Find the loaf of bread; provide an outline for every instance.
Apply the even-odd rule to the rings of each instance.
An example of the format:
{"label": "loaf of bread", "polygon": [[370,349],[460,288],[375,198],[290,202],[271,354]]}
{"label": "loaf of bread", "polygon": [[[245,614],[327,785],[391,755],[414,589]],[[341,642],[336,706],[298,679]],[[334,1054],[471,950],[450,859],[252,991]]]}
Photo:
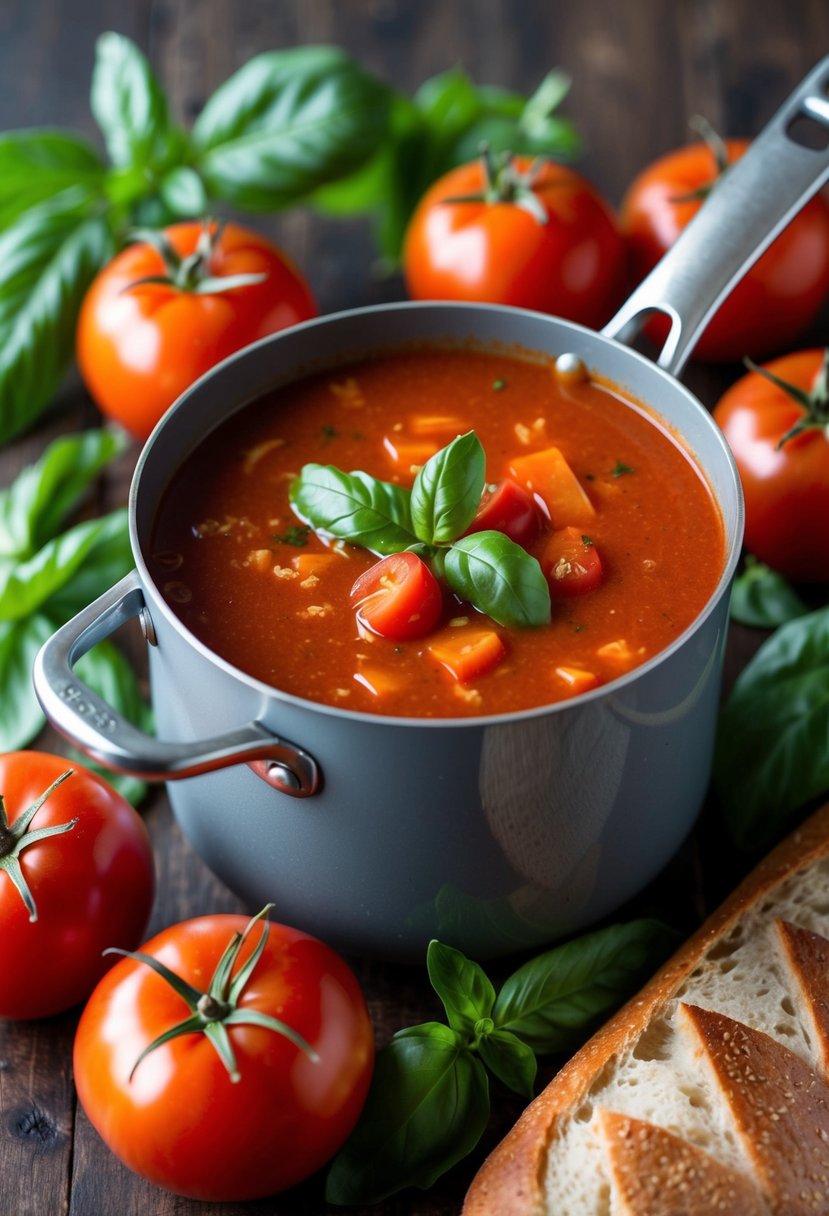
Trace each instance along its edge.
{"label": "loaf of bread", "polygon": [[651,981],[575,1055],[527,1109],[478,1172],[467,1194],[462,1216],[802,1216],[829,1213],[829,803],[773,851]]}

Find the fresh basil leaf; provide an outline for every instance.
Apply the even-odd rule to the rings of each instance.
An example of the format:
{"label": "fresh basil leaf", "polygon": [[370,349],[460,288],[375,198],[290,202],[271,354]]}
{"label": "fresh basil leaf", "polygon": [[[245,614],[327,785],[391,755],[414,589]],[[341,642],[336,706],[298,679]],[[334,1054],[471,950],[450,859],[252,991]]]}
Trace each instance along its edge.
{"label": "fresh basil leaf", "polygon": [[[142,731],[151,732],[153,725],[153,713],[141,694],[134,670],[120,650],[111,641],[104,641],[95,646],[78,660],[76,667],[77,675],[110,706]],[[99,774],[134,805],[138,805],[146,795],[147,785],[136,777],[115,773],[84,754],[71,749],[70,755],[76,758],[87,768]]]}
{"label": "fresh basil leaf", "polygon": [[13,557],[19,560],[30,557],[55,534],[101,470],[126,447],[126,439],[105,429],[90,429],[76,435],[58,438],[52,442],[37,461],[25,467],[10,486],[0,489],[0,557]]}
{"label": "fresh basil leaf", "polygon": [[773,840],[791,813],[829,788],[829,606],[783,624],[766,640],[739,675],[720,714],[714,760],[714,783],[733,837],[741,848],[762,848]]}
{"label": "fresh basil leaf", "polygon": [[[78,606],[89,603],[91,598],[85,598],[88,589],[104,581],[103,590],[118,579],[109,577],[118,569],[124,575],[132,566],[126,511],[125,507],[98,519],[82,522],[44,544],[32,557],[20,562],[7,558],[0,561],[0,620],[20,620],[36,611],[48,600],[54,611],[56,604],[77,603],[80,596],[84,596]],[[57,595],[63,591],[62,601]]]}
{"label": "fresh basil leaf", "polygon": [[495,1077],[511,1090],[529,1099],[533,1097],[535,1079],[537,1072],[537,1061],[533,1049],[510,1031],[496,1029],[480,1038],[477,1049],[483,1063]]}
{"label": "fresh basil leaf", "polygon": [[60,206],[47,205],[31,209],[0,235],[0,443],[4,443],[34,422],[57,389],[73,351],[76,316],[84,294],[95,273],[112,252],[112,241],[104,219],[85,217],[77,199],[63,199]]}
{"label": "fresh basil leaf", "polygon": [[569,1050],[644,982],[677,944],[677,934],[654,920],[637,920],[628,923],[615,925],[578,937],[536,957],[521,967],[508,978],[498,994],[492,1014],[496,1029],[511,1031],[538,1054]]}
{"label": "fresh basil leaf", "polygon": [[466,958],[460,951],[433,939],[429,944],[427,952],[427,965],[430,982],[443,1003],[450,1027],[462,1033],[471,1035],[479,1021],[490,1016],[495,999],[495,989],[482,969],[477,963]]}
{"label": "fresh basil leaf", "polygon": [[504,534],[496,531],[482,531],[456,540],[445,554],[444,574],[453,591],[503,626],[533,627],[547,624],[552,616],[549,586],[537,560]]}
{"label": "fresh basil leaf", "polygon": [[333,1162],[327,1178],[326,1200],[338,1204],[377,1203],[407,1187],[429,1188],[445,1172],[472,1151],[486,1127],[490,1110],[487,1074],[481,1062],[463,1047],[458,1034],[440,1023],[429,1023],[400,1032],[377,1055],[372,1083],[366,1105],[355,1130]]}
{"label": "fresh basil leaf", "polygon": [[39,613],[22,620],[0,620],[0,752],[11,752],[23,748],[37,736],[45,724],[45,717],[36,697],[32,680],[32,668],[36,655],[53,631],[50,621]]}
{"label": "fresh basil leaf", "polygon": [[164,175],[160,184],[160,195],[165,206],[174,216],[186,218],[204,216],[209,210],[209,199],[204,184],[196,171],[188,166],[177,166]]}
{"label": "fresh basil leaf", "polygon": [[350,541],[381,555],[402,551],[415,541],[411,521],[410,492],[402,487],[376,479],[360,471],[346,473],[334,467],[310,463],[305,465],[291,487],[290,498],[294,510],[301,519],[316,530],[334,538]]}
{"label": "fresh basil leaf", "polygon": [[77,193],[77,187],[82,185],[89,199],[99,189],[107,170],[93,147],[74,134],[50,129],[27,129],[0,134],[0,227],[4,227],[30,208],[68,190]]}
{"label": "fresh basil leaf", "polygon": [[809,610],[787,579],[757,560],[747,561],[745,569],[734,581],[730,604],[730,614],[732,619],[742,624],[759,628],[773,629],[787,621],[806,614]]}
{"label": "fresh basil leaf", "polygon": [[170,163],[176,154],[183,150],[183,135],[172,126],[166,97],[145,56],[129,38],[113,32],[107,32],[98,37],[92,78],[90,103],[93,114],[102,132],[111,162],[115,167],[144,166],[161,167]]}
{"label": "fresh basil leaf", "polygon": [[431,457],[417,472],[411,494],[411,515],[415,532],[419,540],[429,544],[445,544],[460,536],[472,521],[478,508],[485,483],[485,454],[477,435],[471,431],[458,437]]}
{"label": "fresh basil leaf", "polygon": [[386,134],[390,91],[346,54],[334,47],[298,47],[263,53],[252,58],[211,95],[192,128],[196,167],[211,193],[231,203],[252,210],[271,210],[294,203],[325,183],[348,174],[373,154]]}

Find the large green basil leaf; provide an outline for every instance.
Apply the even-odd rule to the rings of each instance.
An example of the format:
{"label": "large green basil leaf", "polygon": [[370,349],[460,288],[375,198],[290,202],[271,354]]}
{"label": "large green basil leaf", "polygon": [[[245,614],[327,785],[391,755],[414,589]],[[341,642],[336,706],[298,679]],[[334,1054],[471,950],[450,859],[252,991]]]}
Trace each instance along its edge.
{"label": "large green basil leaf", "polygon": [[251,59],[212,94],[193,126],[192,138],[195,150],[195,167],[213,194],[236,205],[253,210],[271,210],[291,204],[323,184],[348,174],[371,155],[385,138],[391,92],[342,51],[332,47],[299,47],[262,53]]}
{"label": "large green basil leaf", "polygon": [[644,982],[677,944],[677,935],[661,923],[651,920],[637,920],[602,929],[569,941],[533,959],[521,967],[506,980],[497,997],[492,1014],[496,1028],[510,1031],[537,1053],[551,1053],[570,1049]]}
{"label": "large green basil leaf", "polygon": [[0,557],[29,558],[53,537],[102,469],[120,452],[125,449],[127,441],[118,434],[102,429],[90,429],[76,435],[61,437],[52,442],[37,461],[24,467],[10,486],[0,489]]}
{"label": "large green basil leaf", "polygon": [[45,723],[45,717],[35,694],[32,679],[32,668],[37,653],[53,631],[50,621],[43,615],[37,614],[25,619],[0,621],[0,751],[9,752],[24,748],[38,735]]}
{"label": "large green basil leaf", "polygon": [[467,958],[458,950],[433,939],[427,949],[427,967],[431,984],[444,1005],[449,1025],[455,1030],[469,1035],[473,1034],[477,1023],[482,1019],[490,1017],[496,994],[492,984],[480,966]]}
{"label": "large green basil leaf", "polygon": [[537,560],[504,534],[496,531],[483,531],[459,538],[445,553],[444,574],[452,590],[505,627],[533,627],[550,622],[551,608],[549,585]]}
{"label": "large green basil leaf", "polygon": [[378,480],[360,471],[346,473],[334,467],[310,463],[304,466],[291,488],[290,497],[293,508],[300,518],[316,530],[334,538],[350,541],[383,556],[404,550],[415,541],[411,521],[410,492],[400,486]]}
{"label": "large green basil leaf", "polygon": [[35,421],[58,387],[73,350],[76,317],[82,298],[93,276],[112,252],[111,237],[104,219],[85,217],[81,200],[64,198],[59,206],[46,204],[28,211],[0,235],[0,443],[4,443]]}
{"label": "large green basil leaf", "polygon": [[738,677],[720,715],[714,763],[714,783],[732,833],[739,846],[758,849],[772,842],[790,814],[829,788],[829,606],[783,624],[766,640]]}
{"label": "large green basil leaf", "polygon": [[748,560],[745,569],[734,581],[730,603],[730,617],[739,623],[758,628],[773,629],[787,621],[806,614],[808,609],[791,584],[778,573],[756,560]]}
{"label": "large green basil leaf", "polygon": [[96,151],[86,142],[74,134],[48,129],[27,129],[0,134],[0,228],[5,227],[28,209],[66,191],[82,186],[90,198],[102,184],[106,169]]}
{"label": "large green basil leaf", "polygon": [[[103,582],[102,591],[118,579],[110,577],[119,569],[121,576],[131,568],[132,561],[128,535],[127,510],[123,508],[97,519],[82,522],[44,544],[32,557],[20,562],[7,558],[0,561],[0,620],[20,620],[36,611],[48,600],[53,611],[62,603],[83,606],[93,597],[86,598],[87,589]],[[65,594],[62,602],[58,596],[59,591]]]}
{"label": "large green basil leaf", "polygon": [[477,435],[471,431],[458,437],[431,457],[417,472],[411,494],[411,513],[414,530],[419,540],[429,544],[441,545],[452,541],[463,533],[472,521],[479,506],[485,480],[485,454]]}
{"label": "large green basil leaf", "polygon": [[109,31],[98,38],[91,87],[90,103],[93,114],[101,129],[112,164],[117,168],[146,167],[160,168],[170,163],[175,154],[183,150],[184,142],[182,133],[176,130],[170,120],[166,97],[145,56],[129,38]]}
{"label": "large green basil leaf", "polygon": [[407,1186],[427,1189],[446,1171],[472,1151],[486,1127],[490,1110],[487,1074],[481,1062],[464,1048],[457,1033],[440,1023],[429,1023],[400,1032],[378,1054],[369,1096],[354,1133],[333,1162],[327,1180],[326,1199],[339,1204],[376,1204]]}

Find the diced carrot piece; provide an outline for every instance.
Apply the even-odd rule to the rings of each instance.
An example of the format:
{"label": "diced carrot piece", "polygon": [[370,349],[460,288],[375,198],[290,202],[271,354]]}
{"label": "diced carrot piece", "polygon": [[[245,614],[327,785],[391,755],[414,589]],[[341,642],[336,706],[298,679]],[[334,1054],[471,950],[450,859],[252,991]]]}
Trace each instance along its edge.
{"label": "diced carrot piece", "polygon": [[363,666],[354,675],[354,680],[374,696],[379,698],[399,691],[402,686],[401,678],[398,674],[379,667]]}
{"label": "diced carrot piece", "polygon": [[564,666],[557,666],[554,672],[556,678],[567,686],[568,690],[573,696],[590,690],[598,686],[600,682],[599,678],[594,672],[580,668]]}
{"label": "diced carrot piece", "polygon": [[402,439],[395,435],[383,437],[383,446],[386,453],[393,465],[403,472],[407,472],[420,467],[433,455],[438,451],[438,443],[427,440],[412,440]]}
{"label": "diced carrot piece", "polygon": [[313,575],[318,576],[334,563],[339,563],[343,559],[335,553],[303,553],[292,558],[292,565],[297,572],[301,580]]}
{"label": "diced carrot piece", "polygon": [[438,415],[417,414],[409,416],[407,422],[408,430],[414,436],[429,436],[433,435],[444,436],[449,435],[454,436],[465,433],[469,428],[466,422],[456,415]]}
{"label": "diced carrot piece", "polygon": [[597,649],[597,656],[622,668],[626,668],[640,661],[646,653],[646,649],[642,647],[635,649],[624,639],[618,639],[605,644]]}
{"label": "diced carrot piece", "polygon": [[556,446],[513,458],[509,466],[509,474],[523,486],[540,496],[547,507],[554,527],[559,528],[569,525],[584,525],[593,520],[596,512],[588,496],[561,452]]}
{"label": "diced carrot piece", "polygon": [[466,683],[484,674],[495,666],[506,655],[506,648],[499,634],[493,630],[460,629],[442,632],[427,647],[428,653],[458,681]]}

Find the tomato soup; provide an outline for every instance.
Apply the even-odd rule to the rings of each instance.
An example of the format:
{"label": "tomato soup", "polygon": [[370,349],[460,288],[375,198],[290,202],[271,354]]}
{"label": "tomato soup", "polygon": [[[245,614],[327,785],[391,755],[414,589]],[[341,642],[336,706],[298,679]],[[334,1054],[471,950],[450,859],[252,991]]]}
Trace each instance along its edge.
{"label": "tomato soup", "polygon": [[[310,375],[244,407],[216,429],[187,458],[161,501],[148,565],[167,602],[189,630],[215,653],[266,684],[307,699],[355,711],[395,716],[460,717],[505,713],[554,703],[608,683],[658,653],[690,625],[709,599],[722,573],[725,555],[724,525],[710,489],[691,457],[652,414],[605,385],[556,372],[555,363],[487,352],[429,347],[386,354]],[[362,473],[405,489],[434,454],[472,431],[485,452],[485,504],[504,483],[533,504],[537,524],[521,537],[524,553],[538,560],[549,588],[549,622],[527,626],[505,625],[463,599],[442,580],[439,611],[423,636],[396,638],[376,633],[354,608],[352,586],[379,561],[377,552],[314,530],[292,505],[298,473],[310,464]],[[395,591],[386,579],[379,592]]]}

